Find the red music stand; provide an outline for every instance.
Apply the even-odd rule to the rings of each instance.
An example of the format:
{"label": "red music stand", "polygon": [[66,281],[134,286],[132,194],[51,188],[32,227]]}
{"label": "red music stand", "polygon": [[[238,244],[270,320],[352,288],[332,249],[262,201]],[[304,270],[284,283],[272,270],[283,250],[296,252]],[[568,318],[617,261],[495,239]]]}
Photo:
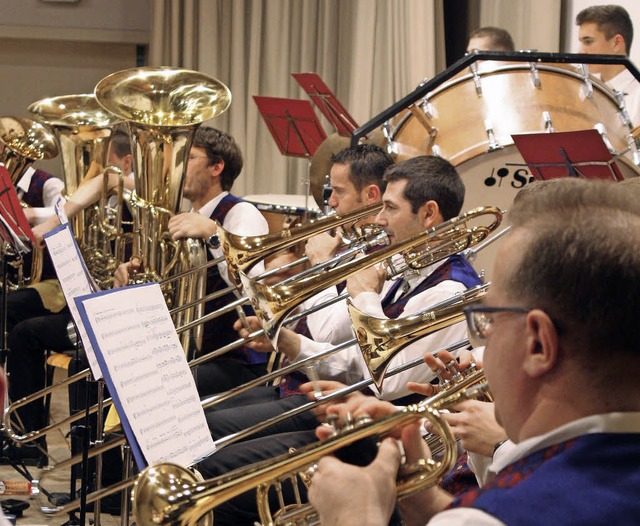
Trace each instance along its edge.
{"label": "red music stand", "polygon": [[312,157],[322,142],[326,139],[326,135],[317,118],[309,101],[271,97],[253,96],[255,101],[262,116],[278,147],[283,155],[299,157]]}
{"label": "red music stand", "polygon": [[315,104],[340,135],[350,136],[353,131],[359,127],[355,121],[333,93],[317,74],[313,73],[293,73],[293,77],[310,97]]}
{"label": "red music stand", "polygon": [[23,241],[27,241],[31,243],[35,243],[35,238],[18,198],[16,191],[9,174],[6,168],[0,164],[0,215],[3,219],[0,223],[0,236],[4,242],[8,243],[16,252],[25,253],[25,245],[16,242],[16,239]]}
{"label": "red music stand", "polygon": [[566,132],[523,134],[512,135],[515,144],[534,177],[539,180],[551,179],[565,177],[581,177],[589,179],[612,179],[619,181],[624,179],[615,161],[615,157],[608,148],[599,132],[594,129]]}

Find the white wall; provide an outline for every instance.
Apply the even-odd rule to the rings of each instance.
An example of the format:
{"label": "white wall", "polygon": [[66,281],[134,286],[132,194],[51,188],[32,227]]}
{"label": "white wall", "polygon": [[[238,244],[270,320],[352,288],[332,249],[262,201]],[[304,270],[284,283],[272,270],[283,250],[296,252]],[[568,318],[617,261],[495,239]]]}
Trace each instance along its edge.
{"label": "white wall", "polygon": [[[575,24],[576,15],[583,9],[592,5],[599,5],[600,3],[593,0],[567,0],[567,17],[565,31],[568,36],[567,42],[569,47],[563,51],[570,52],[577,52],[578,48],[578,28]],[[634,26],[634,38],[631,50],[630,58],[636,67],[640,67],[640,2],[637,0],[611,0],[611,3],[622,6],[628,11]],[[610,3],[602,0],[601,4]]]}

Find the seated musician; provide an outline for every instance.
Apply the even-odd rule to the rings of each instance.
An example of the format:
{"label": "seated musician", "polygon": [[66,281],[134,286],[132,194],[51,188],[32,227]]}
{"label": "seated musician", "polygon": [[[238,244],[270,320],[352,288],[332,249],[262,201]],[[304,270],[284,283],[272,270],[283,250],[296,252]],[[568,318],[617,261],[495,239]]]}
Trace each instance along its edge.
{"label": "seated musician", "polygon": [[[41,282],[15,291],[8,296],[8,317],[9,321],[7,342],[10,351],[7,361],[7,370],[11,378],[9,396],[14,401],[42,389],[45,383],[44,359],[46,350],[63,351],[73,348],[66,330],[71,316],[51,262],[47,255]],[[37,239],[42,239],[42,234],[60,224],[53,207],[61,196],[63,185],[61,180],[37,169],[31,179],[28,189],[22,199],[32,207],[26,209],[28,217],[38,225],[33,229]],[[128,135],[117,131],[111,139],[108,163],[119,168],[126,175],[130,174],[132,162]],[[21,408],[16,412],[21,422],[13,429],[31,431],[44,427],[46,418],[42,398]],[[44,452],[46,444],[43,438],[36,443],[28,443],[18,448],[9,448],[7,454],[14,458],[33,459],[40,464],[46,464],[47,458]],[[93,188],[90,192],[81,191],[81,201],[67,200],[65,209],[72,214],[78,211],[79,201],[88,205],[99,199],[102,189],[101,179],[97,176],[87,188]]]}
{"label": "seated musician", "polygon": [[[399,243],[459,214],[464,196],[464,186],[453,166],[445,160],[433,157],[418,157],[390,167],[385,174],[387,185],[383,198],[383,208],[375,220],[386,229],[392,244]],[[386,281],[383,273],[376,268],[364,269],[347,279],[347,288],[357,307],[370,315],[389,318],[413,314],[452,296],[481,282],[473,269],[464,259],[453,255],[447,261],[434,264],[399,281]],[[314,417],[306,415],[287,420],[252,436],[262,436],[227,446],[200,464],[200,469],[206,477],[222,474],[233,468],[285,452],[289,446],[298,447],[313,440],[313,435],[309,428],[314,425]],[[244,405],[241,410],[230,408],[210,412],[207,416],[214,437],[242,429],[235,421],[240,420],[243,425],[260,422],[275,412],[282,412],[283,405],[277,403]],[[324,360],[317,369],[321,377],[327,379],[346,376],[352,382],[369,376],[358,348],[351,347]],[[461,322],[413,343],[399,353],[392,363],[401,364],[421,356],[426,349],[436,350],[465,338],[465,328]],[[217,524],[251,524],[256,517],[254,497],[249,493],[217,508]],[[416,368],[386,379],[381,396],[391,399],[398,399],[408,394],[406,383],[410,380],[429,382],[434,376],[424,368]],[[292,333],[285,331],[278,343],[278,349],[286,353],[290,359],[296,359],[300,345],[284,342]],[[297,394],[301,401],[291,405],[301,405],[307,399]],[[292,340],[303,340],[301,336],[293,334]],[[323,350],[327,345],[315,342]]]}
{"label": "seated musician", "polygon": [[[493,284],[483,307],[471,307],[467,315],[470,337],[485,345],[484,360],[487,381],[495,398],[495,415],[515,445],[509,452],[495,457],[491,468],[497,475],[482,488],[456,498],[433,486],[399,502],[405,524],[636,524],[640,509],[636,496],[640,490],[640,387],[636,379],[640,367],[635,326],[636,310],[628,303],[640,290],[640,209],[635,198],[620,185],[566,179],[566,183],[550,185],[545,191],[532,193],[525,204],[515,204],[511,216],[514,229],[505,240],[496,259]],[[383,439],[376,459],[365,468],[350,466],[330,457],[320,460],[308,495],[323,524],[386,524],[395,505],[396,479],[402,456],[394,438]],[[365,412],[376,419],[396,409],[388,403],[353,398],[346,403],[329,408],[328,412],[357,415]],[[428,454],[416,423],[397,431],[409,466]],[[327,434],[319,427],[319,437]]]}
{"label": "seated musician", "polygon": [[[168,223],[169,231],[174,240],[190,237],[208,240],[216,234],[216,220],[226,230],[234,234],[251,236],[268,234],[268,223],[256,207],[229,193],[243,166],[242,154],[235,140],[225,132],[209,127],[199,127],[195,134],[187,165],[183,194],[192,204],[191,211],[173,216]],[[198,389],[201,395],[222,391],[265,374],[269,356],[242,347],[196,367],[195,373]],[[239,315],[233,310],[205,323],[201,350],[202,354],[215,350],[238,339],[232,325]],[[222,290],[233,284],[228,275],[226,262],[222,261],[207,270],[206,294]],[[131,274],[139,269],[139,259],[135,259],[119,267],[115,276],[115,286],[127,285]],[[232,291],[205,304],[205,315],[217,310],[237,299]],[[222,249],[209,246],[206,257],[212,259],[222,256]]]}

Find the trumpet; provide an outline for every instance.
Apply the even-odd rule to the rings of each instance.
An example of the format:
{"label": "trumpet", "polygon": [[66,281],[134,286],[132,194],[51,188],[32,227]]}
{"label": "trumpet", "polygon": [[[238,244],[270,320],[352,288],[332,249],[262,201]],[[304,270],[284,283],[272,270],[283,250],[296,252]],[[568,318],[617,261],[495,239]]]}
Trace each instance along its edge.
{"label": "trumpet", "polygon": [[[324,441],[311,444],[294,452],[236,470],[228,474],[202,482],[188,470],[175,464],[165,463],[149,467],[142,471],[135,482],[132,494],[133,510],[137,524],[144,526],[163,524],[193,526],[202,518],[212,521],[210,514],[216,507],[240,494],[252,489],[257,488],[258,508],[263,525],[279,524],[278,515],[271,513],[267,499],[269,487],[283,479],[290,479],[300,472],[312,472],[315,464],[319,459],[361,439],[369,437],[384,437],[397,428],[417,420],[425,419],[429,421],[440,436],[445,447],[442,458],[438,460],[424,459],[405,474],[401,470],[397,481],[398,497],[402,498],[424,489],[438,482],[453,466],[457,457],[456,443],[450,428],[438,413],[438,409],[446,409],[464,400],[484,396],[488,388],[482,372],[473,370],[463,381],[454,382],[448,388],[437,395],[416,405],[412,405],[377,421],[365,417],[356,422],[353,427]],[[309,517],[312,511],[309,505],[298,503],[295,510],[297,516]],[[291,523],[292,507],[286,509],[287,523]]]}

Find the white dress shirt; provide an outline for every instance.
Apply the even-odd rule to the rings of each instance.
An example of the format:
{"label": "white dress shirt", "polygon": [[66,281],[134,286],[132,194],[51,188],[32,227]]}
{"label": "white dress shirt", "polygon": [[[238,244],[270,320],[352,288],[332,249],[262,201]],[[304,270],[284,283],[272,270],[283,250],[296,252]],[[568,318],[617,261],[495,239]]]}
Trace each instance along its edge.
{"label": "white dress shirt", "polygon": [[[222,226],[226,231],[233,234],[246,236],[263,235],[269,232],[268,224],[265,218],[255,206],[247,202],[240,202],[231,208],[225,217]],[[197,213],[209,218],[215,209],[221,201],[229,192],[224,191],[199,209]],[[224,260],[217,265],[221,276],[230,286],[232,283],[228,277],[228,266]],[[251,276],[255,276],[264,272],[264,264],[261,262],[255,266],[249,274]],[[214,258],[220,257],[225,254],[220,246],[219,248],[208,248]]]}
{"label": "white dress shirt", "polygon": [[[56,203],[61,196],[64,189],[64,182],[59,178],[52,176],[43,184],[43,199],[44,207],[31,207],[33,217],[32,226],[42,223],[50,217],[54,215],[55,211],[54,207]],[[31,166],[25,172],[16,185],[16,190],[19,198],[22,199],[29,189],[32,176],[35,171]]]}

